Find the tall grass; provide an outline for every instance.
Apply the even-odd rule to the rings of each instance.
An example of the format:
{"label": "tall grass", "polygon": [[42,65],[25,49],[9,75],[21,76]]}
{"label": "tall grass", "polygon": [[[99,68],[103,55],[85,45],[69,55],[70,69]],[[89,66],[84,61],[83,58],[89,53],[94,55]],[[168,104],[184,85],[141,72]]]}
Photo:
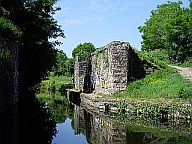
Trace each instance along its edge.
{"label": "tall grass", "polygon": [[38,96],[43,96],[56,95],[54,94],[58,95],[62,94],[61,91],[64,91],[63,87],[66,87],[67,89],[67,86],[73,86],[73,84],[72,77],[60,76],[56,76],[50,75],[47,80],[42,81],[40,85],[40,94],[39,92]]}
{"label": "tall grass", "polygon": [[139,80],[129,83],[126,90],[122,92],[114,94],[113,97],[126,98],[168,98],[170,99],[181,98],[185,99],[192,98],[192,82],[187,80],[180,76],[180,74],[175,70],[171,68],[165,68],[167,69],[162,69],[155,72],[147,76],[143,79]]}

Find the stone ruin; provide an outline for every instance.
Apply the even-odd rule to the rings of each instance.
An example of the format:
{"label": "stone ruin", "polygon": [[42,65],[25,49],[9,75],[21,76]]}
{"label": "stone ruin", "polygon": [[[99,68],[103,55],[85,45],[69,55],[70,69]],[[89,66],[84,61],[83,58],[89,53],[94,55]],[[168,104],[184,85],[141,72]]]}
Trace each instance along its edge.
{"label": "stone ruin", "polygon": [[86,93],[107,94],[111,95],[112,94],[126,89],[128,82],[132,81],[133,80],[143,78],[146,74],[146,70],[144,66],[143,62],[134,51],[128,42],[113,41],[105,46],[96,50],[95,52],[91,54],[87,61],[81,61],[81,59],[78,55],[76,56],[75,69],[75,89],[79,90]]}

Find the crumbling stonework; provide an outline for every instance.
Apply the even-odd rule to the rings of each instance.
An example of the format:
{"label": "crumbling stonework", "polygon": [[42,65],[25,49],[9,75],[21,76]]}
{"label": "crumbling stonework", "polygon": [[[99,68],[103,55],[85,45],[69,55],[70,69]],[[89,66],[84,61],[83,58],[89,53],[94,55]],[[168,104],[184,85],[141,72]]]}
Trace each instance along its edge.
{"label": "crumbling stonework", "polygon": [[[128,82],[135,78],[136,79],[145,75],[145,72],[141,62],[140,61],[140,59],[131,47],[129,43],[127,42],[114,41],[101,48],[96,50],[89,58],[86,63],[81,61],[79,56],[76,57],[75,70],[75,87],[77,90],[81,90],[87,93],[93,93],[112,94],[116,92],[125,90],[127,86]],[[136,69],[134,66],[138,60],[140,62]],[[135,72],[138,73],[136,76]],[[137,71],[134,70],[139,70]]]}
{"label": "crumbling stonework", "polygon": [[81,57],[77,55],[76,57],[75,70],[75,88],[78,90],[83,90],[84,80],[84,78],[86,73],[87,65],[86,67],[86,62],[81,62],[80,58]]}
{"label": "crumbling stonework", "polygon": [[95,52],[92,56],[93,65],[92,68],[92,77],[94,88],[96,93],[111,94],[120,91],[125,90],[128,80],[128,50],[132,47],[130,47],[129,43],[125,42],[113,41],[113,42],[107,45],[100,50]]}

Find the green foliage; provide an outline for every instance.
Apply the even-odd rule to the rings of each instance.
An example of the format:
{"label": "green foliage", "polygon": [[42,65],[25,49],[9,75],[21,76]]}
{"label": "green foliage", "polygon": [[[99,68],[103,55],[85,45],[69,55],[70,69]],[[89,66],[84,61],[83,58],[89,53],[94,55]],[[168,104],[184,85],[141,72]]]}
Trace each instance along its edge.
{"label": "green foliage", "polygon": [[182,63],[177,64],[184,67],[188,67],[192,68],[192,57],[186,60]]}
{"label": "green foliage", "polygon": [[153,73],[145,77],[144,79],[135,81],[128,84],[127,89],[123,92],[115,94],[114,93],[114,97],[125,98],[168,98],[172,99],[179,98],[192,98],[191,92],[192,90],[192,82],[187,80],[180,76],[180,74],[175,70],[171,68],[165,68],[167,69],[163,69],[156,71]]}
{"label": "green foliage", "polygon": [[51,72],[53,72],[55,76],[67,76],[71,77],[74,73],[74,58],[67,58],[66,54],[62,51],[61,50],[57,52],[56,61],[56,63],[54,67],[53,66],[53,71]]}
{"label": "green foliage", "polygon": [[72,77],[60,76],[54,76],[52,72],[51,76],[48,77],[47,80],[42,81],[40,85],[40,90],[38,96],[45,95],[43,96],[53,95],[58,94],[56,95],[61,95],[66,94],[65,90],[66,88],[70,88],[74,87],[74,85],[72,81]]}
{"label": "green foliage", "polygon": [[1,48],[0,51],[0,60],[1,60],[8,63],[10,62],[10,56],[11,58],[10,53],[10,51],[4,48]]}
{"label": "green foliage", "polygon": [[146,50],[148,51],[158,49],[162,50],[166,50],[168,51],[169,59],[173,61],[180,62],[182,62],[188,58],[191,57],[192,53],[192,41],[191,37],[192,33],[192,15],[190,9],[181,7],[181,1],[177,2],[169,2],[166,4],[159,5],[155,11],[154,9],[151,13],[150,19],[146,21],[144,26],[140,26],[139,29],[142,34],[143,41],[142,44],[142,50]]}
{"label": "green foliage", "polygon": [[50,110],[51,111],[53,120],[57,123],[62,123],[68,118],[73,119],[71,120],[75,119],[73,117],[74,114],[73,113],[74,110],[73,107],[71,107],[70,103],[69,103],[67,98],[62,96],[56,96],[53,98],[54,97],[50,97],[38,96],[38,99],[43,102],[46,103],[44,102],[48,103]]}
{"label": "green foliage", "polygon": [[149,52],[141,51],[137,51],[137,53],[141,59],[142,58],[144,61],[145,59],[148,63],[152,63],[162,68],[166,68],[167,67],[168,59],[167,61],[167,56],[162,53],[158,50],[156,50]]}
{"label": "green foliage", "polygon": [[[57,41],[49,42],[48,39],[51,38],[64,37],[63,31],[59,25],[58,26],[56,20],[54,20],[53,15],[58,9],[52,7],[56,0],[45,0],[31,1],[11,0],[7,1],[3,0],[1,2],[1,7],[10,13],[5,16],[7,21],[14,23],[15,27],[9,23],[7,27],[11,27],[11,31],[14,32],[11,37],[17,36],[18,32],[16,30],[16,26],[22,33],[18,43],[19,45],[19,75],[20,73],[19,80],[19,88],[26,89],[33,89],[35,85],[41,82],[41,80],[45,78],[48,74],[47,72],[52,70],[52,68],[56,61],[56,49],[53,48],[60,43]],[[9,31],[5,33],[8,35]]]}
{"label": "green foliage", "polygon": [[75,48],[74,49],[72,52],[72,56],[75,58],[76,55],[79,55],[82,61],[83,59],[83,61],[87,60],[88,56],[93,52],[95,51],[95,46],[91,43],[86,43],[86,42],[82,44],[81,43]]}
{"label": "green foliage", "polygon": [[[145,126],[143,123],[139,122],[140,124],[136,123],[138,122],[138,120],[135,122],[125,124],[127,125],[127,131],[130,135],[135,133],[139,133],[142,137],[143,134],[144,136],[142,140],[144,142],[152,144],[171,144],[175,143],[182,144],[189,144],[191,141],[192,140],[190,136],[185,135],[184,133],[173,130],[162,129],[165,128],[165,127],[161,125],[160,127],[151,126]],[[174,129],[174,125],[173,128],[171,129]]]}
{"label": "green foliage", "polygon": [[64,85],[63,83],[58,91],[62,94],[60,95],[67,95],[67,89],[71,89],[74,88],[74,84],[72,83],[65,83]]}
{"label": "green foliage", "polygon": [[11,22],[2,17],[0,17],[0,35],[4,37],[2,38],[5,38],[13,40],[17,40],[21,37],[22,33],[16,25],[15,25]]}

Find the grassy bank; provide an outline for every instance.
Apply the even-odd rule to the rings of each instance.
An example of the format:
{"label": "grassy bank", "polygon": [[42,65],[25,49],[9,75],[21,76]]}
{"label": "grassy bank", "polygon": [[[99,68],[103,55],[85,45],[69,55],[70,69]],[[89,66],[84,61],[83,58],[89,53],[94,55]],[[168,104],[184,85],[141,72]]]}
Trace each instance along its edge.
{"label": "grassy bank", "polygon": [[192,82],[187,80],[180,76],[180,75],[177,71],[172,68],[166,68],[157,71],[147,76],[143,79],[139,80],[129,83],[126,90],[122,92],[114,94],[113,97],[124,98],[167,98],[171,99],[180,98],[186,99],[188,98],[192,98]]}
{"label": "grassy bank", "polygon": [[67,88],[71,88],[74,87],[73,80],[73,78],[72,77],[60,76],[56,76],[50,75],[47,80],[42,81],[40,85],[40,93],[36,95],[39,96],[46,96],[59,95],[63,95],[65,93],[65,89]]}

